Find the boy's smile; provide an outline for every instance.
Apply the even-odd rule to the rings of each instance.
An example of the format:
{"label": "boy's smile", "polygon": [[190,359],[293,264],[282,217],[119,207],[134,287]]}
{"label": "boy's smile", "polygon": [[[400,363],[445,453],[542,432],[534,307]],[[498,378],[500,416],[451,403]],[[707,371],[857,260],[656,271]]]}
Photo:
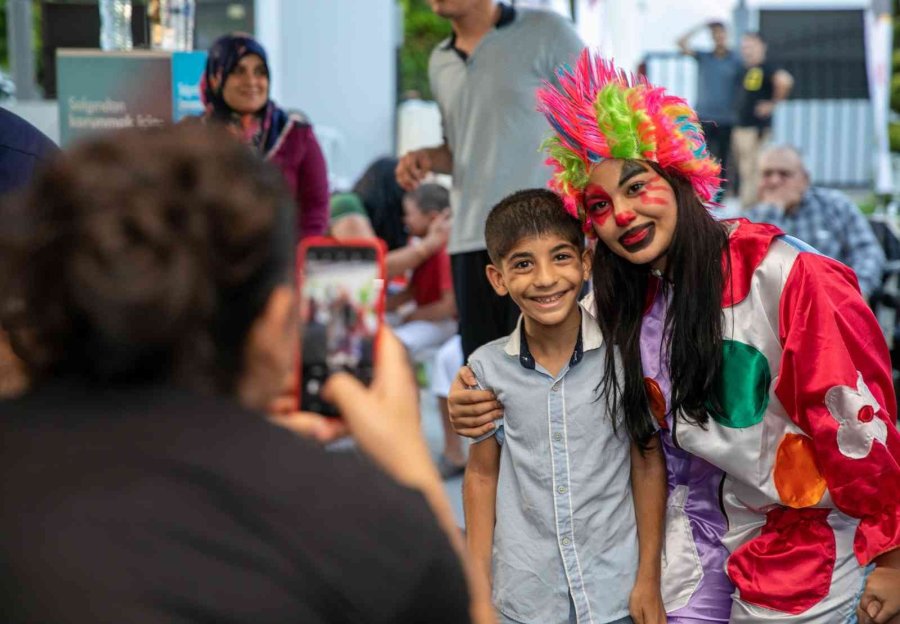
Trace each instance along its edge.
{"label": "boy's smile", "polygon": [[570,242],[554,233],[541,236],[530,236],[519,240],[500,262],[500,267],[488,265],[487,275],[497,293],[501,295],[508,294],[518,306],[527,320],[545,326],[556,326],[569,320],[574,315],[579,316],[577,303],[583,283],[589,277],[590,263],[588,252],[583,252]]}

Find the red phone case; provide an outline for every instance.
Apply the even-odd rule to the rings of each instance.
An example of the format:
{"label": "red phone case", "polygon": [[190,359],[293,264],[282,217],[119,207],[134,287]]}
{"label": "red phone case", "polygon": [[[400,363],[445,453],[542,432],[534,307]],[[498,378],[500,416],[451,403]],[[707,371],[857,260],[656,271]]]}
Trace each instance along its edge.
{"label": "red phone case", "polygon": [[[307,253],[310,248],[335,247],[357,247],[374,249],[378,273],[378,277],[381,281],[382,285],[375,303],[375,310],[377,317],[377,327],[375,339],[373,345],[373,361],[377,360],[378,345],[380,338],[380,329],[384,322],[385,293],[386,289],[386,268],[385,259],[387,250],[384,242],[380,239],[337,239],[332,237],[318,236],[304,239],[299,244],[297,249],[296,282],[296,289],[298,296],[298,305],[302,299],[304,270]],[[301,401],[302,391],[302,349],[299,344],[296,350],[296,374],[297,382],[295,396],[297,410],[302,409]]]}

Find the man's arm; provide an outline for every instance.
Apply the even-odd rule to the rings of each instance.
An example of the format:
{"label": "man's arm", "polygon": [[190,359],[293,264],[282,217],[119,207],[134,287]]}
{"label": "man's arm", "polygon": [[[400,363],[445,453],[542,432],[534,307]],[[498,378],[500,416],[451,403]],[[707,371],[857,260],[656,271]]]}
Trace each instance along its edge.
{"label": "man's arm", "polygon": [[794,82],[793,77],[785,70],[779,69],[774,72],[772,79],[773,87],[773,94],[771,100],[762,100],[757,103],[754,108],[755,114],[761,119],[766,119],[771,117],[777,104],[788,97],[792,89]]}
{"label": "man's arm", "polygon": [[441,321],[451,319],[456,316],[457,311],[454,293],[452,289],[444,290],[441,297],[438,301],[416,308],[404,321],[414,321],[418,320],[427,321]]}
{"label": "man's arm", "polygon": [[664,534],[667,493],[667,481],[665,464],[658,436],[654,437],[648,450],[643,453],[636,445],[632,444],[631,453],[631,478],[639,544],[639,561],[637,578],[630,600],[630,610],[636,624],[665,624],[666,617],[661,595],[661,554]]}
{"label": "man's arm", "polygon": [[500,446],[493,435],[472,445],[464,477],[463,492],[467,549],[475,567],[490,584],[491,578],[491,566],[497,484],[499,471]]}
{"label": "man's arm", "polygon": [[426,261],[446,245],[449,238],[451,219],[449,209],[431,221],[426,236],[416,243],[388,252],[386,259],[386,270],[388,280],[410,270],[414,269]]}
{"label": "man's arm", "polygon": [[448,145],[445,141],[442,145],[433,147],[425,148],[408,152],[399,159],[396,171],[397,183],[406,190],[411,190],[417,187],[428,173],[452,174],[453,159]]}
{"label": "man's arm", "polygon": [[853,269],[856,274],[860,289],[864,298],[868,299],[873,292],[880,286],[885,258],[884,252],[874,233],[868,221],[855,204],[848,198],[843,198],[846,203],[843,211],[846,215],[845,222],[837,225],[844,233],[844,257],[839,259]]}
{"label": "man's arm", "polygon": [[696,51],[690,46],[690,40],[697,34],[708,26],[705,24],[699,24],[680,37],[676,42],[679,49],[683,54],[690,56],[696,56]]}
{"label": "man's arm", "polygon": [[439,146],[426,149],[432,165],[432,173],[452,175],[453,163],[452,153],[447,143],[445,142]]}

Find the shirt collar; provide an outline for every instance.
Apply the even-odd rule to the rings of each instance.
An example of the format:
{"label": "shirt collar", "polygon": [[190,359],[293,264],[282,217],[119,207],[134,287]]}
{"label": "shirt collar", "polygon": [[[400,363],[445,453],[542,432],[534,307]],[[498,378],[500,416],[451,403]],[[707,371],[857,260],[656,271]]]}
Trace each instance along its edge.
{"label": "shirt collar", "polygon": [[[592,299],[588,298],[579,302],[581,309],[581,323],[577,340],[570,361],[570,368],[581,362],[586,351],[597,349],[602,345],[603,340],[601,332],[589,306]],[[518,357],[521,365],[525,368],[534,370],[535,366],[535,361],[528,346],[526,335],[523,329],[523,318],[521,314],[515,329],[510,335],[505,348],[507,354],[514,357]]]}
{"label": "shirt collar", "polygon": [[[514,20],[516,15],[516,11],[514,7],[501,2],[498,5],[500,9],[500,14],[494,28],[499,29],[511,24]],[[453,50],[464,60],[468,60],[468,54],[460,50],[455,47],[456,37],[456,33],[452,32],[450,37],[443,49],[448,50]]]}

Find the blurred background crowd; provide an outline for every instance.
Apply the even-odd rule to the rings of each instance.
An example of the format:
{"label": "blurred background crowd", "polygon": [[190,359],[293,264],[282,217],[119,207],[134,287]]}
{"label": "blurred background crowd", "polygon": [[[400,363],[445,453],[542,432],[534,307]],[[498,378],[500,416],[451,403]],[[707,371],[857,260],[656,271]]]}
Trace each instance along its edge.
{"label": "blurred background crowd", "polygon": [[[281,167],[298,207],[297,235],[380,236],[393,252],[388,268],[399,294],[406,284],[440,283],[435,288],[393,300],[393,319],[419,362],[421,381],[440,397],[446,393],[443,371],[460,362],[459,340],[451,328],[457,317],[445,247],[450,236],[449,211],[433,209],[436,195],[409,198],[393,176],[398,157],[417,149],[440,144],[447,137],[428,64],[433,49],[453,32],[452,20],[441,16],[426,0],[374,1],[200,0],[183,4],[194,12],[192,37],[180,49],[196,56],[186,84],[179,83],[173,60],[171,98],[187,92],[186,108],[141,114],[140,104],[155,112],[156,84],[148,77],[142,86],[126,85],[128,69],[113,70],[105,84],[90,91],[91,72],[73,64],[81,51],[99,47],[102,6],[130,5],[130,55],[149,54],[161,3],[72,0],[4,0],[0,5],[0,93],[3,108],[27,121],[49,140],[32,148],[40,156],[89,132],[73,120],[92,98],[107,104],[129,89],[135,92],[131,123],[157,123],[198,113],[227,122],[244,142]],[[570,21],[574,37],[686,99],[698,109],[711,151],[721,160],[727,181],[718,212],[770,221],[854,268],[893,345],[895,295],[900,246],[897,236],[894,180],[900,157],[900,89],[893,68],[895,1],[700,0],[687,4],[670,0],[514,0],[509,7],[544,10]],[[446,475],[457,474],[464,455],[453,440],[441,455]],[[219,75],[220,85],[199,83],[207,60]],[[0,176],[8,189],[25,178],[8,167]],[[253,38],[220,40],[224,32],[252,32]],[[433,181],[449,188],[453,178],[439,174]],[[97,68],[97,58],[88,58],[82,67]],[[461,200],[451,194],[443,208]],[[13,124],[5,124],[3,133],[11,137]],[[450,240],[450,256],[461,249]],[[3,384],[18,387],[13,375]]]}

